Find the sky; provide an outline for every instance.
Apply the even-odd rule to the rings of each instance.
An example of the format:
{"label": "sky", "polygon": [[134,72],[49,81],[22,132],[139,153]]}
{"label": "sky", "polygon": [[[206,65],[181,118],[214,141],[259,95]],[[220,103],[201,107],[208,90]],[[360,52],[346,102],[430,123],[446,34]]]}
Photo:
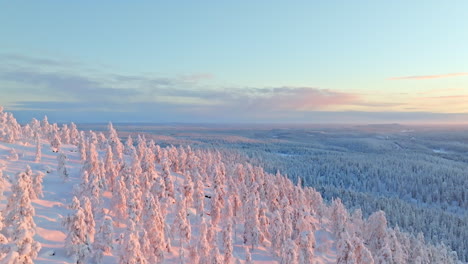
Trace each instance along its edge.
{"label": "sky", "polygon": [[421,0],[367,1],[262,1],[57,1],[0,1],[0,104],[24,122],[47,115],[53,122],[93,122],[276,123],[468,123],[468,16],[468,0],[444,1]]}

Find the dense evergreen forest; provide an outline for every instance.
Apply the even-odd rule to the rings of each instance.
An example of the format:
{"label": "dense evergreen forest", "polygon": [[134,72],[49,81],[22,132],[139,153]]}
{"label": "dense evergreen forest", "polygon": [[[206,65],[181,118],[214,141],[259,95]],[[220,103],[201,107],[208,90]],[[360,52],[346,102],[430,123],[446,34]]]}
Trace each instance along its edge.
{"label": "dense evergreen forest", "polygon": [[[307,128],[298,127],[284,128],[262,126],[249,129],[242,127],[223,128],[219,126],[197,127],[183,127],[181,132],[175,133],[166,127],[146,127],[146,132],[151,134],[161,144],[188,144],[200,148],[211,148],[222,152],[232,162],[247,161],[263,168],[270,173],[281,172],[297,183],[300,178],[303,186],[315,187],[329,203],[334,198],[340,198],[349,210],[361,209],[365,217],[378,210],[385,211],[389,224],[416,235],[421,232],[426,240],[433,243],[443,242],[456,251],[461,259],[468,261],[468,188],[468,130],[462,127],[406,127],[398,125],[373,126],[331,127],[320,128],[315,126]],[[122,130],[127,131],[124,135],[131,131],[122,126]]]}
{"label": "dense evergreen forest", "polygon": [[[136,263],[254,263],[258,262],[290,264],[355,263],[363,264],[412,263],[460,263],[456,250],[463,261],[463,239],[446,239],[447,232],[458,236],[465,224],[465,198],[442,188],[433,203],[420,201],[429,187],[413,185],[411,194],[400,197],[398,184],[390,189],[393,181],[411,182],[386,171],[388,163],[402,171],[409,169],[425,172],[426,163],[435,163],[429,157],[417,158],[421,163],[418,167],[405,155],[394,160],[389,153],[381,153],[388,159],[369,158],[359,151],[354,154],[336,145],[333,150],[323,148],[315,156],[309,152],[319,148],[297,143],[287,143],[276,140],[272,144],[241,136],[222,136],[210,141],[206,136],[194,140],[189,133],[183,132],[183,138],[148,134],[136,135],[123,131],[120,135],[111,123],[102,131],[79,130],[75,124],[50,124],[46,117],[41,121],[35,120],[20,126],[12,114],[0,111],[0,180],[2,203],[0,218],[0,263],[119,263],[123,264]],[[460,168],[456,166],[435,166],[445,173],[442,182],[452,181],[463,186],[464,181],[456,181]],[[419,229],[429,233],[433,243],[428,243]],[[431,182],[425,178],[412,178],[422,183]],[[388,221],[399,221],[403,224],[394,226]],[[433,215],[422,216],[432,209]],[[177,141],[191,144],[175,145]]]}

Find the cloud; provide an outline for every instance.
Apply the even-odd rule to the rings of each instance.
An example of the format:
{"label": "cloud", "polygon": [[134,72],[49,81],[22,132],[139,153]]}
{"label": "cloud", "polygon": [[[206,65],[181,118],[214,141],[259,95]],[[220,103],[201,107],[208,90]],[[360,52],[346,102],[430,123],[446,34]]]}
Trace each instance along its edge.
{"label": "cloud", "polygon": [[362,106],[376,108],[382,108],[393,107],[397,107],[406,105],[406,103],[400,102],[358,102],[353,105]]}
{"label": "cloud", "polygon": [[[218,89],[205,84],[202,80],[194,81],[179,77],[166,77],[146,75],[87,74],[64,72],[46,72],[11,68],[7,70],[0,70],[0,79],[16,83],[14,88],[6,89],[0,86],[2,92],[25,94],[44,94],[51,95],[49,100],[41,101],[26,99],[9,103],[8,109],[14,111],[23,122],[27,122],[33,117],[39,118],[44,115],[48,115],[51,121],[58,122],[74,121],[79,122],[186,122],[190,123],[199,122],[217,123],[274,122],[299,123],[304,122],[337,123],[412,122],[461,122],[467,118],[468,114],[431,113],[425,102],[449,101],[462,107],[466,99],[465,95],[418,98],[414,109],[407,109],[408,112],[386,112],[380,110],[403,106],[410,107],[414,104],[378,102],[369,101],[360,94],[348,93],[315,87],[296,87],[292,86],[272,87],[237,87]],[[362,106],[362,109],[373,108],[376,112],[354,111],[333,111],[333,109],[356,109],[355,106]]]}
{"label": "cloud", "polygon": [[[93,75],[67,71],[45,71],[41,69],[27,69],[12,67],[2,67],[0,71],[0,80],[16,83],[15,89],[0,88],[15,93],[32,95],[25,100],[10,105],[19,109],[27,109],[58,110],[66,108],[78,109],[82,107],[88,109],[122,109],[135,108],[147,103],[174,105],[178,106],[187,105],[200,112],[207,113],[215,111],[241,113],[264,112],[266,113],[284,111],[308,111],[320,109],[335,105],[353,104],[358,103],[359,99],[357,95],[312,87],[243,87],[219,88],[211,87],[203,82],[214,77],[210,74],[197,74],[169,77],[164,77],[151,75],[95,74]],[[50,94],[47,104],[32,101],[33,95]]]}
{"label": "cloud", "polygon": [[[360,100],[358,95],[313,87],[295,87],[291,86],[273,87],[241,87],[219,88],[207,83],[215,78],[211,73],[197,73],[174,76],[158,76],[150,74],[108,74],[96,72],[91,73],[65,67],[52,70],[42,68],[40,64],[60,66],[61,62],[54,60],[33,58],[17,55],[3,55],[11,60],[29,67],[21,67],[14,65],[6,65],[0,66],[0,81],[9,81],[15,84],[14,88],[0,88],[16,94],[16,98],[25,98],[9,104],[13,108],[25,110],[32,109],[45,111],[54,110],[61,110],[76,111],[83,109],[101,111],[105,109],[117,109],[121,111],[145,111],[143,105],[148,104],[158,104],[173,109],[170,105],[179,108],[188,107],[195,113],[209,115],[216,112],[230,117],[254,114],[260,116],[283,115],[287,112],[321,110],[331,106],[358,104]],[[46,98],[40,94],[51,95]]]}
{"label": "cloud", "polygon": [[58,98],[70,101],[76,100],[97,102],[122,99],[138,95],[138,91],[135,89],[125,89],[108,87],[103,83],[84,76],[55,72],[38,72],[18,70],[6,71],[0,72],[0,80],[12,81],[21,84],[27,84],[28,86],[35,85],[35,88],[19,88],[20,91],[30,93],[46,93]]}
{"label": "cloud", "polygon": [[175,78],[159,77],[150,76],[134,75],[112,74],[110,75],[109,75],[107,79],[110,79],[111,82],[118,83],[124,83],[135,84],[144,85],[148,87],[161,86],[170,86],[174,85],[177,81]]}
{"label": "cloud", "polygon": [[330,90],[311,87],[280,87],[276,88],[268,88],[244,90],[242,94],[235,103],[237,105],[247,105],[250,110],[260,110],[269,111],[273,110],[278,111],[308,111],[320,109],[330,106],[352,104],[359,100],[358,96],[354,94],[338,92]]}
{"label": "cloud", "polygon": [[457,100],[459,99],[464,100],[465,104],[466,103],[468,99],[468,95],[449,95],[447,96],[436,96],[428,97],[424,97],[422,98],[430,99],[434,99],[438,100],[442,99],[453,99]]}
{"label": "cloud", "polygon": [[189,108],[194,112],[201,114],[219,113],[241,115],[270,115],[280,112],[296,112],[318,110],[328,106],[354,103],[359,99],[355,95],[314,88],[298,88],[292,87],[270,88],[249,88],[225,90],[187,90],[175,88],[158,88],[150,90],[151,94],[157,94],[155,101],[145,100],[146,92],[141,92],[142,98],[134,103],[124,99],[129,95],[136,96],[135,90],[117,89],[120,93],[117,97],[123,96],[121,100],[102,99],[109,92],[116,92],[107,88],[93,88],[91,93],[98,96],[91,100],[81,100],[90,96],[82,97],[70,96],[80,90],[78,88],[67,96],[74,101],[61,100],[55,101],[24,101],[16,102],[9,106],[18,109],[32,109],[46,111],[53,110],[58,111],[63,110],[67,111],[94,110],[99,111],[109,109],[117,111],[132,111],[136,112],[151,110],[151,105],[163,105],[169,109],[185,109]]}
{"label": "cloud", "polygon": [[[441,108],[445,105],[438,106],[437,101],[450,102],[450,105],[457,106],[452,112],[462,112],[466,99],[462,96],[430,98],[415,98],[411,101],[407,98],[400,98],[400,102],[388,102],[388,98],[382,98],[383,101],[369,99],[369,95],[364,94],[350,93],[317,87],[297,86],[263,87],[217,87],[212,83],[214,76],[208,73],[198,73],[174,76],[163,76],[152,74],[123,74],[83,71],[77,66],[64,66],[58,61],[10,55],[9,60],[16,61],[18,65],[5,64],[0,66],[0,94],[9,96],[2,96],[1,100],[9,109],[18,113],[23,120],[48,114],[52,121],[102,122],[110,120],[124,122],[305,122],[309,121],[320,122],[356,122],[360,120],[377,121],[391,121],[420,119],[424,120],[433,118],[438,120],[444,118],[451,119],[452,115],[440,115],[429,113],[435,105]],[[405,110],[404,106],[415,113],[400,114],[393,112],[383,112],[390,110]],[[40,67],[43,64],[57,67]],[[349,111],[358,109],[362,112]],[[416,78],[417,76],[400,78]],[[7,101],[8,97],[15,100]]]}
{"label": "cloud", "polygon": [[16,54],[0,53],[0,61],[2,61],[2,66],[8,65],[11,66],[15,66],[18,68],[31,68],[38,67],[45,68],[43,67],[52,68],[75,68],[81,65],[77,62],[68,60],[52,59],[48,58],[34,57],[20,54]]}
{"label": "cloud", "polygon": [[198,82],[198,81],[214,79],[214,75],[210,73],[200,73],[198,74],[184,75],[180,77],[184,80],[192,82]]}
{"label": "cloud", "polygon": [[420,110],[425,111],[431,110],[436,112],[447,113],[468,113],[468,94],[456,94],[452,95],[430,96],[425,96],[415,97],[411,102],[412,107],[418,107]]}
{"label": "cloud", "polygon": [[394,77],[388,78],[388,80],[420,80],[433,79],[446,78],[462,76],[467,76],[468,74],[468,72],[461,72],[459,73],[452,73],[437,75],[428,75],[414,76]]}

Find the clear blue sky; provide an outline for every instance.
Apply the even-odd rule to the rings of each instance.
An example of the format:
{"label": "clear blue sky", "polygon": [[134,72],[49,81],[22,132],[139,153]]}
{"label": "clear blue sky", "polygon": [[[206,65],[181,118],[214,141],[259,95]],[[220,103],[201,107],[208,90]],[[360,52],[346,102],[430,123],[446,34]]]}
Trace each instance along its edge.
{"label": "clear blue sky", "polygon": [[453,1],[160,1],[0,1],[0,104],[26,118],[47,114],[58,121],[85,120],[94,121],[207,122],[408,122],[468,122],[468,19],[466,15],[468,1]]}

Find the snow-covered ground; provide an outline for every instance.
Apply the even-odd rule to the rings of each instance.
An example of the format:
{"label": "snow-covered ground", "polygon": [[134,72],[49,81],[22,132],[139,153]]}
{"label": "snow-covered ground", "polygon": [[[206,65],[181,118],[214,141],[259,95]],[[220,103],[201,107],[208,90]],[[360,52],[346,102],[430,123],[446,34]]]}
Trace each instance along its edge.
{"label": "snow-covered ground", "polygon": [[[119,263],[123,264],[184,263],[214,264],[229,263],[276,263],[299,264],[354,263],[361,264],[384,263],[455,263],[456,256],[443,245],[426,245],[423,235],[413,236],[388,227],[384,211],[377,211],[364,220],[359,209],[349,214],[340,199],[336,199],[329,205],[324,203],[321,194],[312,188],[294,184],[280,173],[273,175],[248,163],[234,163],[222,157],[221,152],[201,149],[193,150],[188,146],[163,148],[139,135],[136,143],[129,137],[124,145],[111,124],[107,133],[79,132],[73,124],[59,128],[56,124],[51,125],[45,120],[21,127],[11,115],[0,112],[0,182],[4,195],[1,200],[0,235],[0,264],[39,263]],[[44,174],[42,185],[38,179]]]}
{"label": "snow-covered ground", "polygon": [[[11,144],[0,142],[0,168],[8,181],[14,181],[16,174],[25,170],[29,165],[34,173],[41,172],[45,174],[43,181],[43,191],[44,197],[32,200],[32,204],[35,210],[34,220],[36,224],[36,234],[34,238],[42,247],[34,263],[73,263],[73,257],[67,256],[65,249],[65,239],[68,232],[62,224],[63,218],[72,213],[69,208],[74,194],[73,189],[74,185],[79,185],[81,181],[81,175],[82,163],[76,146],[70,145],[63,145],[60,150],[67,155],[67,169],[70,176],[66,182],[57,174],[57,159],[58,153],[52,152],[49,143],[43,140],[41,162],[35,162],[36,146],[30,142]],[[327,230],[318,230],[315,234],[318,248],[326,252],[317,252],[315,260],[317,264],[326,263],[335,263],[336,257],[333,237]],[[269,248],[270,242],[266,242],[266,246],[260,246],[252,252],[252,260],[256,263],[279,263],[279,258],[271,253]],[[234,257],[244,264],[246,250],[240,232],[241,224],[237,225],[237,235],[234,239]],[[172,253],[166,253],[164,263],[180,263],[179,254],[180,250],[178,240],[172,242]],[[104,258],[104,263],[118,263],[118,247],[116,247],[111,254],[107,254]],[[196,217],[192,213],[191,218],[193,237],[199,235],[199,225]],[[175,188],[183,184],[184,175],[172,172],[174,179]],[[125,232],[125,228],[114,227],[116,240],[119,234]],[[11,159],[11,153],[13,149],[18,153],[18,159]],[[10,184],[8,184],[3,196],[7,197],[10,193]],[[112,194],[108,191],[102,199],[110,200]],[[212,189],[207,187],[205,191],[207,195],[211,195]],[[6,197],[2,201],[2,208],[6,203]],[[173,221],[173,217],[169,217],[167,221]],[[210,203],[208,198],[205,204]],[[206,212],[211,208],[206,207]],[[192,263],[188,259],[186,263]],[[218,232],[222,231],[218,228]]]}
{"label": "snow-covered ground", "polygon": [[[69,213],[68,206],[71,200],[73,185],[79,183],[78,177],[81,166],[81,162],[76,152],[76,147],[69,145],[61,147],[69,158],[68,167],[71,177],[69,181],[65,182],[57,176],[57,153],[52,152],[47,144],[43,145],[41,162],[34,162],[36,147],[30,144],[9,144],[1,142],[0,145],[0,167],[3,171],[5,177],[9,178],[10,181],[14,181],[16,174],[25,170],[29,164],[34,174],[40,171],[44,173],[43,184],[43,198],[32,200],[32,204],[35,210],[35,215],[34,220],[37,225],[35,239],[41,244],[42,248],[36,261],[38,263],[71,263],[69,259],[65,256],[64,245],[66,234],[62,223],[63,217]],[[10,152],[14,148],[18,154],[18,160],[10,160]],[[10,192],[8,187],[3,196],[8,196]],[[7,199],[3,199],[1,204],[5,205]]]}

